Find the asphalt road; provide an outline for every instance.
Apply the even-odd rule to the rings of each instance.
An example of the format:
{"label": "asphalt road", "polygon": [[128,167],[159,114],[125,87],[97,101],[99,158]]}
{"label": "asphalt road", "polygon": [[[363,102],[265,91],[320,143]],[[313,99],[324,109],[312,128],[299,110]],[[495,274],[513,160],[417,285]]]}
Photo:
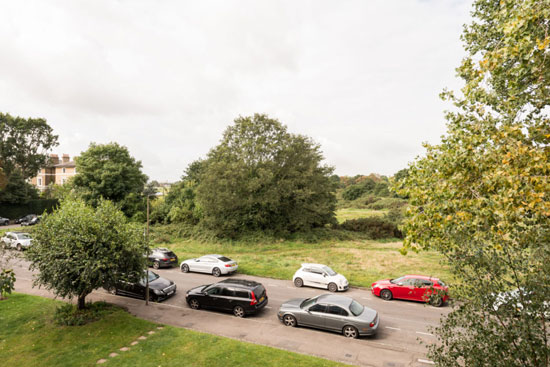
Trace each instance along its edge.
{"label": "asphalt road", "polygon": [[[227,276],[216,278],[210,275],[195,273],[181,273],[179,268],[156,270],[159,275],[174,281],[178,288],[176,295],[161,303],[145,306],[144,301],[121,296],[113,296],[102,290],[95,291],[89,298],[96,300],[103,300],[123,306],[136,316],[156,322],[224,336],[254,343],[321,357],[355,365],[389,367],[424,366],[434,365],[425,356],[426,349],[419,341],[430,343],[435,341],[435,337],[429,332],[429,326],[438,326],[441,316],[450,312],[450,307],[437,308],[421,303],[394,300],[387,302],[371,294],[370,290],[353,288],[342,293],[353,298],[364,305],[378,311],[380,318],[380,325],[376,336],[357,339],[347,339],[340,334],[299,327],[295,328],[287,327],[280,323],[276,314],[280,305],[288,299],[300,297],[309,297],[328,292],[325,290],[305,287],[297,288],[289,281],[235,274],[229,277],[250,279],[260,282],[266,287],[269,300],[268,304],[259,314],[240,319],[229,313],[190,309],[185,300],[185,291],[198,285],[209,284],[227,278]],[[54,297],[51,293],[42,289],[32,288],[32,274],[28,269],[28,262],[18,259],[13,261],[17,279],[15,289],[18,292]]]}

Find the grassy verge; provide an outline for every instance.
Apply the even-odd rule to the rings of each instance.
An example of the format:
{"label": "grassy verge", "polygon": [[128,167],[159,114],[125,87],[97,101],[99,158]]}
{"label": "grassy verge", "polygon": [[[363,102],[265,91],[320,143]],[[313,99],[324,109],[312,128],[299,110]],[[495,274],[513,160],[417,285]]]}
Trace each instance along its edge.
{"label": "grassy verge", "polygon": [[373,281],[385,278],[394,278],[404,274],[421,274],[439,277],[446,280],[452,278],[448,269],[440,264],[440,255],[434,252],[410,253],[404,256],[399,253],[402,242],[383,242],[364,240],[324,241],[313,244],[289,241],[282,241],[270,244],[204,242],[193,240],[186,240],[162,245],[173,250],[181,260],[197,257],[209,253],[220,253],[237,261],[239,265],[239,273],[283,279],[291,279],[294,273],[303,262],[323,263],[329,265],[336,271],[346,276],[352,285],[358,286],[369,287]]}
{"label": "grassy verge", "polygon": [[[158,325],[134,317],[122,310],[117,308],[99,320],[88,325],[67,327],[55,325],[52,320],[56,308],[64,303],[39,297],[13,293],[8,299],[0,302],[0,359],[2,366],[95,366],[97,361],[103,357],[109,360],[101,366],[231,366],[277,366],[281,365],[296,366],[333,366],[338,364],[331,361],[238,341],[222,337],[171,327],[160,330],[126,352],[120,352],[119,348],[126,346],[148,331],[153,329]],[[118,352],[119,356],[112,358],[107,357],[112,352]]]}
{"label": "grassy verge", "polygon": [[388,211],[382,210],[365,209],[355,208],[345,208],[336,210],[336,217],[338,222],[341,223],[346,220],[362,218],[376,216],[382,216]]}

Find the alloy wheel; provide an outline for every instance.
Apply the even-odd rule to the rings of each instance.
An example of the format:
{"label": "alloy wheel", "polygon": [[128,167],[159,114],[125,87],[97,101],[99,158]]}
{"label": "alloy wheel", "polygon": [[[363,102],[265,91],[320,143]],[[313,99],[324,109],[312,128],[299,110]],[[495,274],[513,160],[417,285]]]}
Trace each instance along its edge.
{"label": "alloy wheel", "polygon": [[290,315],[286,315],[283,317],[283,321],[286,326],[295,327],[296,325],[296,320],[294,316]]}
{"label": "alloy wheel", "polygon": [[244,308],[241,306],[236,306],[233,310],[234,315],[241,318],[244,317],[245,313]]}
{"label": "alloy wheel", "polygon": [[356,328],[352,326],[345,326],[343,330],[344,337],[345,336],[349,338],[357,338],[358,336],[358,332]]}

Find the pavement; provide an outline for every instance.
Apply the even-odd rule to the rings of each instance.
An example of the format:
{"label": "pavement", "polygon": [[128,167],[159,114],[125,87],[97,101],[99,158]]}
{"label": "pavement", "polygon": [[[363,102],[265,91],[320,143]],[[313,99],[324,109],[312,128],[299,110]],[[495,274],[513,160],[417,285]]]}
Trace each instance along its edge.
{"label": "pavement", "polygon": [[[209,274],[191,273],[183,273],[177,268],[155,270],[159,275],[174,281],[178,286],[176,295],[161,303],[150,303],[146,306],[144,300],[112,295],[103,290],[96,290],[86,299],[96,301],[102,300],[124,307],[132,314],[140,318],[163,324],[214,334],[239,340],[273,347],[299,353],[312,355],[357,366],[396,367],[418,367],[434,365],[433,361],[427,360],[425,344],[435,342],[435,337],[429,332],[429,326],[438,326],[440,318],[451,311],[449,306],[437,308],[421,303],[395,300],[391,301],[384,301],[374,295],[367,289],[352,288],[344,293],[366,306],[378,311],[380,318],[380,325],[376,336],[357,339],[348,339],[340,334],[300,327],[293,328],[285,326],[279,321],[276,314],[280,305],[288,299],[300,297],[311,297],[327,292],[327,290],[306,287],[295,288],[290,280],[282,280],[235,274],[229,277],[255,280],[263,284],[267,291],[269,303],[260,313],[243,319],[237,318],[230,313],[190,309],[185,300],[185,292],[190,288],[223,280],[229,276],[216,278]],[[52,292],[32,287],[32,272],[28,270],[28,262],[19,258],[12,261],[16,276],[15,291],[30,294],[54,298]]]}

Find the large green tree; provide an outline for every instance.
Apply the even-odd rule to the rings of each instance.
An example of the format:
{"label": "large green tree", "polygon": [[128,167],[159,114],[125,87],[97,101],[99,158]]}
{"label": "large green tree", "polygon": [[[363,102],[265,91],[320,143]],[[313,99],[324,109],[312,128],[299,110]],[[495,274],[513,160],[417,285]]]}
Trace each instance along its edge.
{"label": "large green tree", "polygon": [[98,287],[108,287],[123,279],[129,279],[133,275],[141,274],[145,268],[145,256],[149,248],[143,236],[143,230],[141,226],[128,223],[123,213],[110,201],[99,201],[97,208],[90,207],[81,200],[67,200],[62,202],[59,208],[51,214],[44,214],[40,224],[33,230],[33,244],[25,255],[31,262],[30,268],[38,270],[35,276],[34,284],[53,291],[58,296],[71,298],[76,297],[79,310],[85,308],[85,297]]}
{"label": "large green tree", "polygon": [[239,117],[227,128],[219,145],[213,148],[205,161],[196,193],[196,204],[201,216],[201,223],[223,236],[236,236],[243,232],[260,230],[275,232],[290,232],[307,230],[334,222],[335,197],[334,193],[335,187],[330,179],[333,169],[322,164],[323,157],[319,146],[307,137],[287,132],[287,128],[278,121],[265,115],[256,114],[250,117]]}
{"label": "large green tree", "polygon": [[144,210],[143,190],[148,178],[141,170],[142,166],[141,161],[136,161],[130,154],[127,148],[116,143],[102,144],[91,143],[88,149],[76,158],[76,165],[77,173],[72,179],[72,185],[85,200],[95,206],[102,199],[110,200],[118,204],[129,217]]}
{"label": "large green tree", "polygon": [[37,196],[36,191],[25,181],[29,178],[36,176],[37,172],[47,163],[49,150],[58,145],[58,137],[53,134],[53,130],[47,123],[45,119],[39,118],[28,118],[14,117],[8,114],[0,113],[0,202],[15,203],[21,203]]}
{"label": "large green tree", "polygon": [[[442,253],[456,275],[456,287],[452,287],[452,296],[461,300],[435,331],[439,342],[430,346],[429,355],[440,366],[546,366],[550,364],[549,330],[546,318],[550,313],[550,122],[550,0],[476,0],[473,6],[473,23],[465,27],[463,39],[467,53],[458,71],[465,83],[461,95],[447,92],[443,96],[454,102],[455,110],[447,114],[448,131],[439,145],[427,145],[427,153],[409,167],[408,175],[400,182],[402,194],[410,197],[409,213],[404,230],[407,235],[404,250],[435,249]],[[498,294],[519,288],[515,297],[499,299]]]}

